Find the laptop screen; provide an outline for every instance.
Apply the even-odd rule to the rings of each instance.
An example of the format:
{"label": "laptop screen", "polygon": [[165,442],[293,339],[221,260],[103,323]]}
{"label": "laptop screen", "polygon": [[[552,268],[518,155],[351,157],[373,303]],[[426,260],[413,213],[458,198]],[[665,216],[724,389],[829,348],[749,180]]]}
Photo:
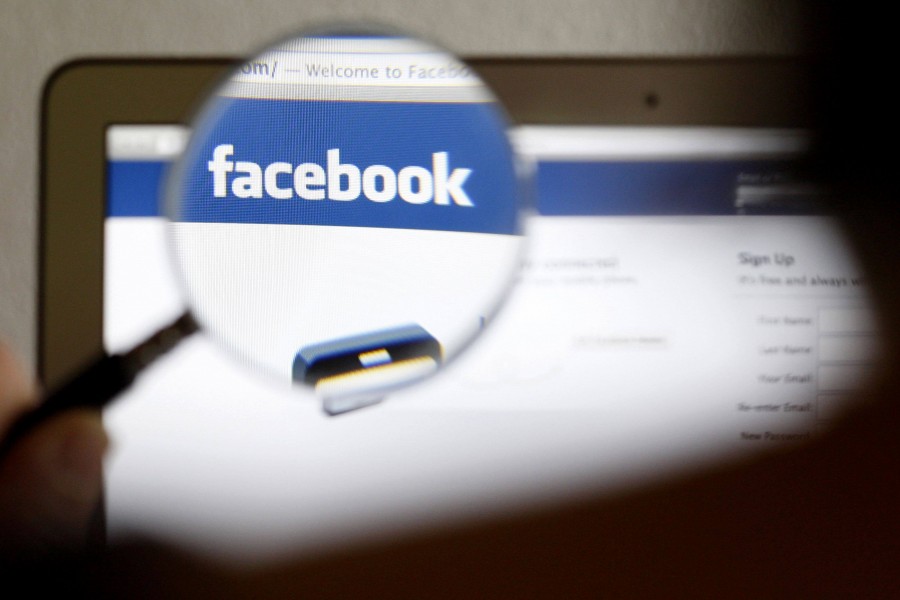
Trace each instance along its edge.
{"label": "laptop screen", "polygon": [[[863,277],[832,219],[820,213],[820,190],[804,179],[798,165],[808,142],[802,131],[767,129],[525,126],[513,131],[516,148],[535,167],[533,210],[527,221],[527,253],[515,287],[495,321],[468,351],[434,379],[390,396],[381,405],[333,418],[324,415],[310,393],[253,375],[202,336],[195,336],[147,371],[105,417],[115,443],[107,465],[107,518],[111,538],[142,531],[215,554],[245,560],[343,544],[438,523],[494,515],[584,494],[607,493],[711,463],[809,439],[835,419],[872,368],[878,341]],[[181,312],[184,306],[170,265],[158,199],[166,168],[182,148],[188,131],[178,126],[115,125],[107,131],[108,184],[104,287],[104,342],[108,351],[124,350]]]}

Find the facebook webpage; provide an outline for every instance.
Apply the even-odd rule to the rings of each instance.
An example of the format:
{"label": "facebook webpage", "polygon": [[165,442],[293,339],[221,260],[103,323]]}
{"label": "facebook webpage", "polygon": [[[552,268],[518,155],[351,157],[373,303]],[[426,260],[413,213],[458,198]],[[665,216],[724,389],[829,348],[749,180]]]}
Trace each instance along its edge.
{"label": "facebook webpage", "polygon": [[[415,387],[393,393],[379,406],[333,418],[324,415],[312,392],[245,370],[231,353],[198,334],[152,367],[105,415],[115,443],[107,465],[107,513],[111,537],[146,531],[221,556],[252,560],[349,543],[441,522],[482,517],[585,494],[609,493],[706,464],[805,441],[833,422],[872,370],[878,341],[862,273],[831,219],[818,213],[816,189],[797,176],[796,163],[807,142],[801,131],[767,130],[526,126],[513,131],[516,148],[535,168],[535,207],[525,223],[526,252],[513,289],[482,336],[437,376]],[[113,126],[108,131],[108,217],[106,223],[104,337],[108,351],[125,350],[185,307],[167,251],[166,225],[157,201],[165,168],[180,152],[188,135],[183,128],[159,126]]]}

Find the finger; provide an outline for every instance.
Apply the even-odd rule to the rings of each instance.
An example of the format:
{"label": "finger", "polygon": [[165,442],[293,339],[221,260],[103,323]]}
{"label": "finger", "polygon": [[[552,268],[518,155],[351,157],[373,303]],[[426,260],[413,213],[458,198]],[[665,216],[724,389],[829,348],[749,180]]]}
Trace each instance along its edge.
{"label": "finger", "polygon": [[0,551],[37,556],[58,551],[77,549],[85,543],[91,516],[99,500],[102,488],[102,459],[109,442],[97,411],[73,410],[55,417],[20,440],[0,464],[0,546]]}
{"label": "finger", "polygon": [[0,432],[5,431],[14,417],[20,412],[34,403],[34,385],[19,362],[10,350],[4,344],[0,343]]}

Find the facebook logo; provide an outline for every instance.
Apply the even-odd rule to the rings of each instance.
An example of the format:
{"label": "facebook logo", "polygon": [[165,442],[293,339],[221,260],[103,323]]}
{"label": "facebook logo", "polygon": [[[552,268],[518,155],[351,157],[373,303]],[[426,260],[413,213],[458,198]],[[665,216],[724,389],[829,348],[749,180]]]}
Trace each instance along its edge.
{"label": "facebook logo", "polygon": [[[230,191],[237,198],[263,198],[263,193],[270,198],[286,200],[296,197],[305,200],[319,200],[354,201],[362,195],[371,202],[386,203],[399,196],[405,202],[418,205],[432,202],[441,205],[475,206],[462,187],[473,170],[466,168],[456,168],[448,175],[448,152],[432,153],[431,170],[418,166],[407,166],[396,172],[387,165],[371,165],[362,170],[353,164],[341,164],[340,149],[327,149],[327,167],[314,163],[303,163],[295,167],[289,162],[274,162],[263,168],[255,162],[227,160],[236,152],[233,144],[221,144],[214,149],[212,159],[208,163],[208,169],[213,175],[213,197],[227,198],[229,189],[228,174],[236,171],[241,176],[231,179]],[[278,182],[280,177],[290,180],[286,186]]]}

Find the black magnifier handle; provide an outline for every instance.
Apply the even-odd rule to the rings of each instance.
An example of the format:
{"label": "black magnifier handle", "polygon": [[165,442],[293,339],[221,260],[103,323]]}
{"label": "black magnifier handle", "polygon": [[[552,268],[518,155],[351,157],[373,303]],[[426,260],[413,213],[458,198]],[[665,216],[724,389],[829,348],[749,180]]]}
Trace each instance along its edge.
{"label": "black magnifier handle", "polygon": [[198,325],[190,313],[186,312],[179,317],[127,352],[103,356],[48,394],[38,406],[15,420],[0,443],[0,459],[6,454],[21,437],[52,416],[73,408],[102,408],[129,387],[141,371],[184,339],[198,330]]}

